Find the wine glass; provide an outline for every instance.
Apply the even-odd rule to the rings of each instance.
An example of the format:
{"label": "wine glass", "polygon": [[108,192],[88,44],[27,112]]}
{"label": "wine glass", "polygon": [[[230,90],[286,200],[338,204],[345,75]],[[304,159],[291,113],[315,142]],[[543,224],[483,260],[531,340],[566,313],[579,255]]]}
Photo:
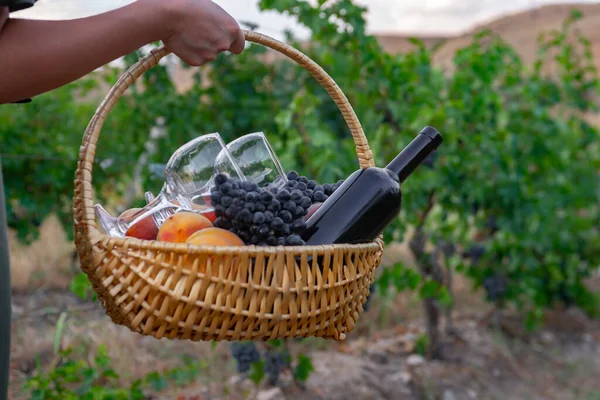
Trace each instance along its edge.
{"label": "wine glass", "polygon": [[[151,215],[158,227],[172,214],[179,211],[191,211],[203,213],[214,210],[206,200],[210,195],[210,190],[213,176],[218,173],[225,173],[243,180],[244,176],[240,169],[235,163],[225,144],[218,133],[211,133],[194,139],[182,146],[173,153],[166,165],[165,172],[165,182],[162,189],[157,196],[150,200],[146,206],[138,211],[129,215],[116,218],[112,216],[100,205],[95,205],[96,215],[106,233],[110,236],[124,237],[129,227]],[[146,199],[150,199],[146,193]]]}
{"label": "wine glass", "polygon": [[[226,149],[222,150],[216,158],[214,165],[214,174],[225,173],[230,176],[237,176],[255,183],[260,187],[267,189],[284,187],[288,180],[280,162],[262,131],[245,135],[227,144]],[[211,179],[202,190],[191,193],[188,197],[191,202],[195,212],[210,212],[214,210],[210,203],[210,189],[214,186]],[[173,213],[172,209],[166,209],[154,215],[160,224]],[[149,203],[155,198],[151,192],[145,192],[145,199]]]}
{"label": "wine glass", "polygon": [[223,151],[217,158],[217,163],[224,162],[230,155],[246,179],[265,189],[276,188],[278,189],[284,186],[288,181],[280,162],[263,132],[256,132],[245,135],[227,144],[228,151]]}

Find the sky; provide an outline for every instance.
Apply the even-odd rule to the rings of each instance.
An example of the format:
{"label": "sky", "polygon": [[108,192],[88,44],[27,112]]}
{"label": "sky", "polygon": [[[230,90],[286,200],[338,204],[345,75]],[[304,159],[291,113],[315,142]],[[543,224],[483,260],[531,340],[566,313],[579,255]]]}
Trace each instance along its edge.
{"label": "sky", "polygon": [[[428,35],[445,35],[458,34],[468,30],[474,26],[508,13],[516,12],[538,6],[555,3],[597,3],[598,0],[437,0],[356,0],[356,3],[368,7],[367,20],[369,33],[394,33]],[[50,19],[67,19],[87,16],[103,12],[129,4],[134,0],[39,0],[34,8],[13,14],[17,16]],[[239,21],[250,21],[259,24],[258,31],[279,39],[283,39],[282,30],[289,27],[300,37],[306,36],[306,31],[297,25],[294,20],[273,12],[265,13],[260,12],[257,7],[258,0],[216,0],[216,2]]]}

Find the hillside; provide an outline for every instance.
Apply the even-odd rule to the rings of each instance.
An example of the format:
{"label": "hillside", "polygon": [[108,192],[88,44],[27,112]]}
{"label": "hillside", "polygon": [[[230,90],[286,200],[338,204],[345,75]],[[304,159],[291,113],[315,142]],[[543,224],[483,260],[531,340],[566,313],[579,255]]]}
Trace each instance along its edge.
{"label": "hillside", "polygon": [[[489,29],[498,34],[516,50],[527,64],[531,63],[535,58],[537,46],[537,40],[540,33],[558,29],[575,7],[584,13],[584,18],[575,25],[592,44],[596,67],[600,67],[600,31],[593,26],[600,21],[600,4],[563,4],[546,6],[519,13],[504,16],[476,27],[470,31],[455,37],[407,35],[381,34],[376,35],[382,47],[389,53],[396,54],[409,51],[414,45],[409,41],[410,37],[417,37],[429,47],[441,45],[434,58],[434,63],[448,71],[452,71],[452,61],[457,49],[464,47],[470,43],[474,34],[482,30]],[[185,90],[193,84],[193,74],[195,69],[184,69],[178,65],[173,68],[173,76],[179,90]],[[265,56],[265,61],[269,62],[284,56],[272,51]]]}

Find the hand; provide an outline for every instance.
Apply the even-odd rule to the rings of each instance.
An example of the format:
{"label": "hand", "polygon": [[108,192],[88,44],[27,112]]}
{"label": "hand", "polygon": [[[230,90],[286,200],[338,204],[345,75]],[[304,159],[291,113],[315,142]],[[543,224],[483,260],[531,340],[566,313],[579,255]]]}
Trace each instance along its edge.
{"label": "hand", "polygon": [[155,4],[160,3],[159,7],[163,7],[166,31],[162,40],[166,48],[175,54],[188,64],[194,66],[199,66],[214,60],[220,52],[229,51],[235,54],[239,54],[244,50],[245,42],[244,35],[235,19],[212,1],[208,0],[145,0]]}

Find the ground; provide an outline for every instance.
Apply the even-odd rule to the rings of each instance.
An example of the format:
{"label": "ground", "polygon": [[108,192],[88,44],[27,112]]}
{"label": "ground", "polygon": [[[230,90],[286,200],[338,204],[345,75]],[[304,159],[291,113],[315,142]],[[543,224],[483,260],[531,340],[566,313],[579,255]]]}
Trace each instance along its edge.
{"label": "ground", "polygon": [[[415,352],[417,338],[422,334],[421,307],[414,295],[405,293],[386,298],[375,296],[368,312],[364,313],[352,333],[342,342],[313,339],[290,343],[292,353],[302,352],[311,356],[315,368],[303,389],[284,376],[278,388],[264,382],[258,388],[249,380],[237,375],[226,343],[217,344],[162,340],[142,336],[111,323],[99,304],[80,300],[68,290],[70,280],[78,267],[70,265],[69,246],[57,246],[56,220],[43,224],[40,240],[29,247],[14,246],[11,250],[13,287],[13,329],[11,387],[11,399],[28,399],[22,388],[28,377],[35,373],[37,359],[43,368],[49,368],[57,359],[53,350],[55,345],[65,348],[81,345],[91,353],[99,344],[105,344],[114,366],[125,384],[150,372],[163,370],[181,365],[183,354],[200,361],[200,370],[192,384],[167,390],[150,398],[183,400],[250,399],[266,400],[343,399],[433,399],[600,400],[600,321],[591,321],[575,310],[548,312],[545,328],[529,334],[515,313],[508,313],[495,324],[490,316],[491,306],[483,302],[482,294],[473,292],[470,283],[457,276],[454,283],[456,310],[453,322],[460,336],[448,338],[445,348],[446,361],[426,360]],[[383,262],[384,266],[399,258],[412,262],[403,245],[387,247]],[[61,333],[57,326],[61,312],[69,310]]]}

